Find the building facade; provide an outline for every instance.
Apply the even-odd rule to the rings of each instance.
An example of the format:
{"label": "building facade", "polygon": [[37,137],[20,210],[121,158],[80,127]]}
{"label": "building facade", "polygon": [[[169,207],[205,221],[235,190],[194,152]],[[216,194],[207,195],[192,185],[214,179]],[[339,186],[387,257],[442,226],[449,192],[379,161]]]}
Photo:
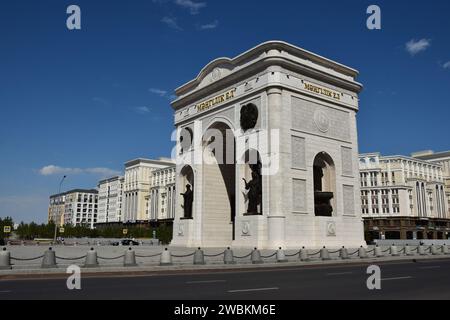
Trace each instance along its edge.
{"label": "building facade", "polygon": [[97,223],[98,207],[98,191],[94,189],[89,190],[79,189],[66,192],[65,197],[65,207],[64,224],[69,224],[73,226],[85,226],[93,229],[95,224]]}
{"label": "building facade", "polygon": [[98,183],[98,211],[97,222],[98,224],[115,223],[119,223],[123,221],[122,207],[123,197],[123,193],[124,177],[117,176],[107,179],[103,180]]}
{"label": "building facade", "polygon": [[50,196],[49,215],[48,221],[56,221],[60,225],[86,226],[92,229],[94,228],[94,224],[97,223],[98,205],[98,191],[94,189],[89,190],[81,189],[76,189],[59,194]]}
{"label": "building facade", "polygon": [[428,161],[432,163],[441,164],[443,171],[444,185],[444,192],[446,196],[447,200],[447,206],[448,210],[447,217],[450,217],[450,151],[435,153],[432,151],[426,151],[422,152],[419,152],[412,154],[412,157],[419,159]]}
{"label": "building facade", "polygon": [[153,171],[173,166],[174,163],[169,159],[164,159],[162,158],[158,160],[142,159],[131,160],[125,163],[125,170],[123,190],[124,191],[123,208],[123,223],[148,223],[150,218],[149,216],[148,203],[150,192],[150,183]]}
{"label": "building facade", "polygon": [[64,194],[51,195],[50,197],[50,201],[48,211],[48,223],[53,222],[60,226],[64,225],[65,202],[65,194],[63,193]]}
{"label": "building facade", "polygon": [[366,240],[381,239],[447,239],[450,228],[450,222],[448,212],[448,205],[444,191],[443,165],[411,157],[401,156],[383,156],[378,153],[360,154],[359,158],[361,197],[361,210],[365,225],[365,232]]}
{"label": "building facade", "polygon": [[303,245],[310,247],[323,247],[359,246],[364,244],[359,194],[358,147],[356,124],[356,114],[359,108],[358,95],[363,86],[356,81],[358,74],[356,70],[284,42],[272,41],[260,45],[232,59],[224,58],[216,59],[203,68],[197,77],[176,90],[177,99],[172,103],[178,135],[175,219],[172,245],[194,247],[297,248]]}
{"label": "building facade", "polygon": [[149,194],[147,207],[149,212],[150,222],[154,224],[158,224],[161,222],[173,222],[175,215],[175,210],[176,190],[175,186],[176,170],[176,166],[173,166],[153,171],[152,173],[150,185],[150,194]]}

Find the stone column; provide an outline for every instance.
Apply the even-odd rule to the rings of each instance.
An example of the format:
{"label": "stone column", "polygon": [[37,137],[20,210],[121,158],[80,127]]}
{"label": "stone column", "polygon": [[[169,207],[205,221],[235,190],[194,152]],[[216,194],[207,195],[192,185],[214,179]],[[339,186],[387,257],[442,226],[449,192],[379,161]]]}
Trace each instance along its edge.
{"label": "stone column", "polygon": [[272,160],[277,151],[279,153],[279,169],[277,173],[269,177],[269,196],[268,225],[268,247],[274,248],[285,245],[285,214],[283,208],[283,202],[285,198],[283,191],[283,186],[284,178],[283,173],[285,157],[283,148],[284,149],[282,141],[283,140],[282,103],[282,90],[279,88],[270,88],[268,91],[268,100],[269,130],[274,130],[279,130],[279,135],[278,146],[273,145],[277,143],[270,138],[270,131],[269,131],[270,147],[270,155]]}

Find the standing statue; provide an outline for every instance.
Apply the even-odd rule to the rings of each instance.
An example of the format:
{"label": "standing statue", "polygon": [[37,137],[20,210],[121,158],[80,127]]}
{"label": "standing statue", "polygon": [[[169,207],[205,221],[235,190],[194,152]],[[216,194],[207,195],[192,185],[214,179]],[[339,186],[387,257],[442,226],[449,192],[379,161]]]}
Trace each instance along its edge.
{"label": "standing statue", "polygon": [[191,187],[188,183],[188,185],[186,185],[186,192],[180,194],[182,195],[184,199],[184,203],[183,207],[184,211],[184,218],[190,219],[193,217],[192,214],[193,194],[193,190],[192,192]]}
{"label": "standing statue", "polygon": [[262,181],[258,166],[251,166],[252,172],[252,180],[248,182],[243,178],[245,185],[245,189],[248,190],[248,204],[247,215],[257,215],[262,213],[258,211],[258,205],[260,205],[262,201]]}

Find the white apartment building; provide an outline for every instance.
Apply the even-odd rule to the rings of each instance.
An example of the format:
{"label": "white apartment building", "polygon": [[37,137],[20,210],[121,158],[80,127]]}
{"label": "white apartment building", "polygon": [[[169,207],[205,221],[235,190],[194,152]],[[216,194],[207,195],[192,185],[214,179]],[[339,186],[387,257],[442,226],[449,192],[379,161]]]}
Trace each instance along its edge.
{"label": "white apartment building", "polygon": [[98,188],[99,192],[98,197],[98,209],[97,224],[114,223],[119,223],[123,221],[122,209],[123,195],[124,177],[116,176],[108,179],[102,180],[98,183]]}
{"label": "white apartment building", "polygon": [[123,223],[133,223],[148,222],[150,218],[149,215],[148,202],[150,191],[150,182],[153,171],[166,168],[174,165],[171,159],[160,158],[159,160],[144,159],[140,158],[126,162],[125,165],[124,187],[123,212]]}
{"label": "white apartment building", "polygon": [[152,173],[150,185],[150,193],[147,206],[148,210],[148,214],[152,223],[158,222],[171,221],[175,218],[175,210],[176,192],[175,188],[176,178],[176,166],[172,166],[166,168],[153,171]]}
{"label": "white apartment building", "polygon": [[448,210],[447,217],[450,217],[450,151],[435,153],[432,151],[424,151],[420,152],[412,153],[412,157],[419,159],[424,160],[437,164],[442,165],[443,171],[445,188],[445,192],[447,199],[447,208]]}
{"label": "white apartment building", "polygon": [[65,202],[65,194],[57,194],[55,195],[51,195],[50,197],[50,201],[48,211],[48,223],[53,222],[60,226],[64,225]]}
{"label": "white apartment building", "polygon": [[97,222],[98,208],[98,191],[94,189],[90,190],[79,189],[75,189],[65,193],[65,201],[64,224],[70,224],[74,226],[86,226],[92,229]]}
{"label": "white apartment building", "polygon": [[377,152],[359,155],[359,160],[361,191],[361,204],[362,216],[365,222],[366,241],[374,238],[399,239],[445,239],[450,229],[450,222],[448,212],[448,205],[445,198],[443,169],[442,165],[411,157],[401,156],[383,156]]}

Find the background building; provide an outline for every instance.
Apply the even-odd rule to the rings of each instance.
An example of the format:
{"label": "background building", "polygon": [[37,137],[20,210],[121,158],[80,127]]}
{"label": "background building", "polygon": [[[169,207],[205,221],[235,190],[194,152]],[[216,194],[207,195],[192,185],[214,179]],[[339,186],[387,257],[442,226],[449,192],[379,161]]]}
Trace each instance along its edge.
{"label": "background building", "polygon": [[98,206],[98,191],[94,189],[90,190],[79,189],[75,189],[65,193],[65,205],[64,224],[70,224],[74,226],[86,226],[92,229],[94,228],[94,224],[97,222]]}
{"label": "background building", "polygon": [[446,195],[447,201],[447,206],[448,210],[447,217],[450,217],[450,151],[435,153],[432,151],[422,151],[424,152],[419,152],[412,154],[412,157],[423,160],[442,165],[443,171],[444,184],[445,186],[444,191]]}
{"label": "background building", "polygon": [[444,182],[442,165],[410,157],[400,156],[381,156],[378,152],[368,154],[361,154],[359,163],[361,188],[361,206],[362,214],[365,224],[365,230],[366,240],[379,239],[442,239],[447,238],[450,227],[450,223],[444,191]]}
{"label": "background building", "polygon": [[50,197],[50,201],[48,211],[48,223],[53,222],[61,226],[64,224],[65,202],[65,194],[63,193],[64,194],[51,195]]}
{"label": "background building", "polygon": [[152,172],[150,187],[150,194],[148,198],[148,206],[150,221],[153,224],[158,224],[162,222],[172,222],[175,217],[175,208],[176,192],[175,188],[176,166],[172,166],[162,169],[156,170]]}
{"label": "background building", "polygon": [[169,167],[174,165],[171,159],[160,158],[159,160],[142,159],[138,159],[130,161],[125,164],[123,211],[123,223],[147,223],[150,217],[149,216],[148,203],[150,191],[150,182],[153,171]]}
{"label": "background building", "polygon": [[98,183],[98,188],[99,192],[98,197],[98,211],[97,222],[98,224],[115,223],[119,223],[123,221],[122,208],[123,192],[124,178],[119,176],[118,176],[103,180]]}

